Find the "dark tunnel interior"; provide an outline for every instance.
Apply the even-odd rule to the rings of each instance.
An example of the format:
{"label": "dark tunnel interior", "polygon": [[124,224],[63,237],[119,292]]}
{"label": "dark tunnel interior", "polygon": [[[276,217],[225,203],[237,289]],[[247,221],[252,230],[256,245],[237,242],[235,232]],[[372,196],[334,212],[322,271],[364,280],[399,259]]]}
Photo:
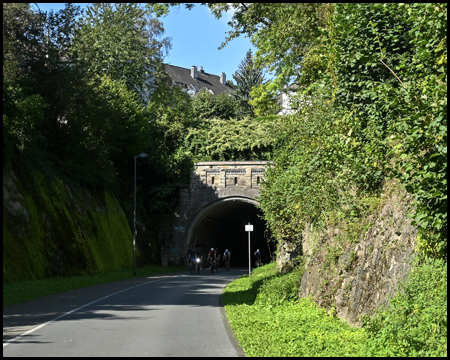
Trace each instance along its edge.
{"label": "dark tunnel interior", "polygon": [[[262,215],[261,210],[251,203],[237,200],[238,201],[224,201],[217,204],[199,218],[196,222],[192,235],[190,245],[201,248],[205,260],[211,247],[218,248],[222,259],[225,249],[229,250],[231,254],[230,266],[248,267],[249,260],[248,241],[248,233],[245,229],[245,225],[249,224],[253,224],[253,230],[250,234],[250,249],[252,269],[255,265],[255,261],[254,252],[259,249],[262,256],[262,264],[268,264],[275,252],[275,247],[272,241],[268,242],[268,234],[266,234],[266,225],[264,220],[260,216]],[[224,266],[222,260],[220,266]]]}

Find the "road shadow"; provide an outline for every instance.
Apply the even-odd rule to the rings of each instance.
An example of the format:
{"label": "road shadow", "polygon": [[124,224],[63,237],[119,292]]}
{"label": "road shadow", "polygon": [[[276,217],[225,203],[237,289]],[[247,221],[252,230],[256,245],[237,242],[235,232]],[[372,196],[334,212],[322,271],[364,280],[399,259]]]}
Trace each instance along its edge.
{"label": "road shadow", "polygon": [[[153,317],[152,313],[168,306],[184,306],[190,308],[207,306],[212,307],[220,307],[220,297],[225,286],[231,281],[242,275],[243,269],[211,274],[207,270],[198,275],[191,275],[188,271],[180,272],[173,276],[167,275],[157,278],[145,278],[99,285],[71,291],[34,300],[26,303],[9,306],[4,308],[3,317],[3,341],[8,341],[34,327],[49,321],[112,320],[130,321],[138,319],[147,321]],[[31,338],[27,334],[27,340]]]}

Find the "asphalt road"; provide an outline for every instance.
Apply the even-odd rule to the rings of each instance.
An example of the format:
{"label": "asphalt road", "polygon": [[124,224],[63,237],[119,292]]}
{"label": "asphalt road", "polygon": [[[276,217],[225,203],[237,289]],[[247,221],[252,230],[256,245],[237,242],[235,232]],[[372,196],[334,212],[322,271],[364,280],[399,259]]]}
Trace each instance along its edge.
{"label": "asphalt road", "polygon": [[211,275],[208,270],[203,270],[200,275],[190,275],[189,271],[127,280],[75,290],[3,308],[3,356],[181,356],[245,356],[234,338],[221,303],[221,294],[226,284],[246,273],[245,269],[232,269],[227,272],[220,268],[218,273]]}

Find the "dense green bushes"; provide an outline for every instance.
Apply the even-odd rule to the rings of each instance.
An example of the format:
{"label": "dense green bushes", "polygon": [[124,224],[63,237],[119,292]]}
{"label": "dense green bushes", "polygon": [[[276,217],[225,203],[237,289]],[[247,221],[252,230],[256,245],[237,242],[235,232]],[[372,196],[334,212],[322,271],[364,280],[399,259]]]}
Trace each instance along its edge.
{"label": "dense green bushes", "polygon": [[[138,248],[142,240],[148,250],[148,242],[157,243],[150,219],[173,208],[177,200],[176,185],[189,169],[184,160],[175,156],[184,134],[176,131],[180,124],[184,132],[189,113],[179,120],[169,101],[179,95],[169,88],[164,110],[166,123],[156,121],[153,103],[159,100],[155,94],[148,105],[143,96],[148,62],[160,64],[162,49],[170,44],[158,40],[163,31],[161,24],[139,4],[93,4],[81,17],[79,7],[69,4],[61,11],[46,13],[33,11],[29,4],[5,4],[3,8],[3,38],[6,45],[3,50],[3,166],[17,176],[17,183],[21,184],[22,206],[32,214],[29,219],[20,219],[32,229],[26,233],[17,228],[11,213],[4,215],[4,280],[104,271],[130,265],[131,248],[129,243],[133,218],[134,157],[145,151],[150,158],[139,160],[137,176],[138,200],[138,221],[146,219],[149,238],[138,237]],[[104,204],[110,214],[90,212],[86,216],[69,210],[77,200],[86,206],[97,201]],[[68,200],[65,185],[78,194],[86,191],[93,199],[90,204],[87,199]],[[111,207],[118,200],[125,214]],[[157,84],[163,84],[158,68],[156,72]],[[60,257],[56,268],[52,268],[53,259]],[[19,257],[25,261],[20,265],[13,262]],[[127,43],[122,46],[117,41],[117,36]],[[183,108],[182,100],[177,102],[178,110]],[[114,58],[107,54],[111,51],[115,53]],[[54,226],[46,226],[45,219]],[[101,252],[101,243],[107,250]]]}
{"label": "dense green bushes", "polygon": [[[385,174],[397,178],[415,198],[415,212],[412,218],[413,224],[418,226],[420,235],[419,250],[431,256],[445,256],[447,243],[447,200],[446,196],[447,182],[446,168],[447,164],[446,126],[447,122],[447,49],[446,45],[447,9],[445,4],[349,4],[336,6],[333,20],[334,28],[329,30],[327,42],[336,54],[332,62],[337,80],[335,89],[337,106],[342,107],[348,128],[353,130],[352,138],[360,143],[368,163],[377,163],[382,178]],[[358,134],[355,130],[360,125],[362,133]]]}
{"label": "dense green bushes", "polygon": [[209,161],[270,160],[271,153],[274,143],[274,139],[271,135],[275,131],[278,121],[276,116],[270,117],[262,117],[254,119],[232,120],[210,119],[201,121],[188,129],[187,135],[184,140],[184,152],[196,161]]}
{"label": "dense green bushes", "polygon": [[447,350],[447,263],[441,260],[422,260],[421,263],[417,261],[408,279],[405,283],[400,284],[399,291],[391,301],[388,309],[379,309],[372,319],[367,319],[364,325],[369,337],[361,351],[364,356],[412,356],[416,357],[441,356],[446,356]]}
{"label": "dense green bushes", "polygon": [[418,249],[429,256],[438,257],[446,256],[447,237],[446,112],[447,97],[446,80],[446,6],[442,4],[338,4],[332,8],[321,35],[305,55],[306,62],[315,64],[312,68],[306,67],[301,76],[307,77],[294,100],[298,101],[300,108],[297,114],[283,121],[277,133],[277,146],[273,158],[275,167],[267,172],[267,178],[260,202],[269,226],[279,239],[294,239],[308,222],[321,226],[326,225],[333,213],[340,212],[352,217],[363,217],[365,212],[360,199],[379,196],[386,178],[397,178],[415,198],[414,210],[411,214],[413,224],[419,227]]}
{"label": "dense green bushes", "polygon": [[206,89],[203,89],[193,97],[192,104],[193,114],[195,118],[202,119],[210,119],[217,118],[227,120],[232,119],[236,119],[239,113],[240,103],[233,97],[226,93],[215,95],[210,92]]}

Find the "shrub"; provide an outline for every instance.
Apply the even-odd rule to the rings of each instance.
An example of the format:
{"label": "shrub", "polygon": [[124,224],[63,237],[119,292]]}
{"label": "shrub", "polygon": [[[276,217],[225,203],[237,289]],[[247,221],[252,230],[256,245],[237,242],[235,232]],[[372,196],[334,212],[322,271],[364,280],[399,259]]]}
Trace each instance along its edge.
{"label": "shrub", "polygon": [[418,260],[407,280],[400,287],[396,295],[390,302],[390,306],[386,309],[381,309],[370,319],[365,318],[364,327],[370,337],[361,350],[361,356],[446,356],[447,338],[447,264],[441,260]]}

